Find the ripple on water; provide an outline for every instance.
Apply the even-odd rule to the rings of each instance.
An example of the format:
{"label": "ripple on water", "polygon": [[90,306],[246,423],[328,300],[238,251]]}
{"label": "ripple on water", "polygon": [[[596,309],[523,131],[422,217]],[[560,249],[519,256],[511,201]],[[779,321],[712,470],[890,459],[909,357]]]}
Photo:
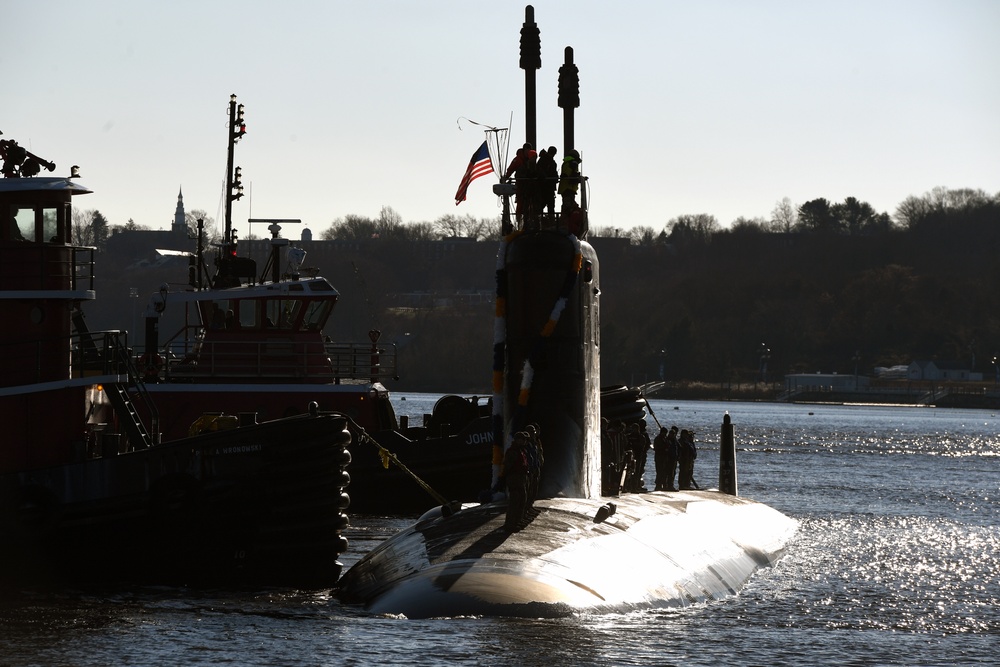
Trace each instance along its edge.
{"label": "ripple on water", "polygon": [[1000,548],[1000,538],[993,527],[963,524],[940,518],[868,515],[864,516],[815,518],[804,521],[786,557],[766,575],[767,588],[748,587],[748,594],[766,598],[768,604],[785,609],[775,615],[784,618],[789,627],[917,632],[932,632],[938,634],[997,633],[1000,623],[1000,563],[993,556]]}

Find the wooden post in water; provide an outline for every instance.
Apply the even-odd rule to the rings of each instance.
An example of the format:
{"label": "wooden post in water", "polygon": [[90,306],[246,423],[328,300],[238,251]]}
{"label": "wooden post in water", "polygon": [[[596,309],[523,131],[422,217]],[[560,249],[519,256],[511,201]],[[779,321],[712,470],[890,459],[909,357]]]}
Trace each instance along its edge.
{"label": "wooden post in water", "polygon": [[721,432],[719,463],[719,487],[720,491],[736,496],[738,495],[737,475],[735,457],[735,447],[734,428],[728,411],[724,416]]}

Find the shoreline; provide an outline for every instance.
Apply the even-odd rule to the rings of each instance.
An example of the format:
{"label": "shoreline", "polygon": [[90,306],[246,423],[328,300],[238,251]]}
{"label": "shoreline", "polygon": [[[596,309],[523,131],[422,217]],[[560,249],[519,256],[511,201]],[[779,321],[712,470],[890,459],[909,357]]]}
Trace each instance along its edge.
{"label": "shoreline", "polygon": [[[927,408],[943,408],[1000,410],[1000,391],[984,387],[970,388],[965,386],[958,388],[939,387],[935,392],[925,388],[872,388],[855,391],[848,390],[799,392],[791,396],[784,396],[784,388],[773,385],[756,387],[752,385],[728,387],[699,382],[680,382],[668,384],[645,394],[647,398],[658,400],[695,400],[729,402],[765,402],[810,405],[873,406]],[[478,396],[484,399],[492,395],[490,391],[480,390],[467,391],[459,390],[444,391],[420,387],[390,388],[390,394],[422,393],[451,394],[466,396]]]}
{"label": "shoreline", "polygon": [[1000,391],[984,389],[972,390],[966,387],[957,388],[939,387],[937,391],[920,388],[874,388],[855,391],[847,390],[825,391],[802,391],[790,396],[781,388],[771,387],[722,388],[702,383],[680,383],[666,386],[646,397],[660,399],[768,402],[813,405],[875,406],[980,409],[1000,409]]}

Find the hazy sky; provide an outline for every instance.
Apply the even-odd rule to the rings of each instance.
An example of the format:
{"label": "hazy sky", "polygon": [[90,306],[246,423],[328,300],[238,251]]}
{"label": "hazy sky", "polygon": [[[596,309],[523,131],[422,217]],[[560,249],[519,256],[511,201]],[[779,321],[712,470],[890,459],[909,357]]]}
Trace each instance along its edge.
{"label": "hazy sky", "polygon": [[[453,213],[495,217],[500,210],[488,176],[472,183],[467,201],[456,207],[453,197],[469,159],[484,137],[482,129],[459,118],[511,129],[512,147],[524,141],[523,71],[518,68],[519,36],[526,3],[473,1],[276,1],[0,0],[0,82],[0,131],[58,166],[58,176],[77,163],[91,193],[76,206],[101,211],[112,224],[137,223],[156,228],[169,227],[180,187],[187,210],[201,209],[221,221],[229,95],[234,92],[244,105],[248,132],[235,153],[250,195],[234,206],[234,222],[254,217],[301,218],[316,234],[346,213],[375,217],[388,205],[410,223]],[[535,18],[541,31],[542,68],[538,73],[538,143],[560,146],[563,114],[556,104],[556,82],[565,46],[573,46],[580,73],[581,105],[576,112],[576,138],[590,182],[591,226],[662,226],[677,215],[708,213],[727,226],[736,217],[767,217],[784,196],[796,205],[821,196],[835,203],[851,195],[891,214],[904,198],[940,186],[1000,191],[1000,4],[997,0],[679,1],[535,0]]]}

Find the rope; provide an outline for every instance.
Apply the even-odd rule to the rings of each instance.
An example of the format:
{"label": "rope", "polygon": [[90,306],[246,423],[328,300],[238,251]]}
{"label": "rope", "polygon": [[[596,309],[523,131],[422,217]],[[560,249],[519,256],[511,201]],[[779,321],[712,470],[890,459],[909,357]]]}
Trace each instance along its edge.
{"label": "rope", "polygon": [[662,424],[658,420],[652,409],[651,405],[649,403],[648,399],[643,395],[643,400],[646,406],[649,413],[653,418],[658,428],[663,428]]}
{"label": "rope", "polygon": [[339,413],[347,419],[353,431],[357,432],[359,442],[373,444],[378,450],[384,468],[388,469],[390,461],[394,464],[403,472],[411,478],[432,497],[442,505],[448,505],[448,500],[431,487],[399,460],[395,454],[380,444],[368,432],[349,416]]}

